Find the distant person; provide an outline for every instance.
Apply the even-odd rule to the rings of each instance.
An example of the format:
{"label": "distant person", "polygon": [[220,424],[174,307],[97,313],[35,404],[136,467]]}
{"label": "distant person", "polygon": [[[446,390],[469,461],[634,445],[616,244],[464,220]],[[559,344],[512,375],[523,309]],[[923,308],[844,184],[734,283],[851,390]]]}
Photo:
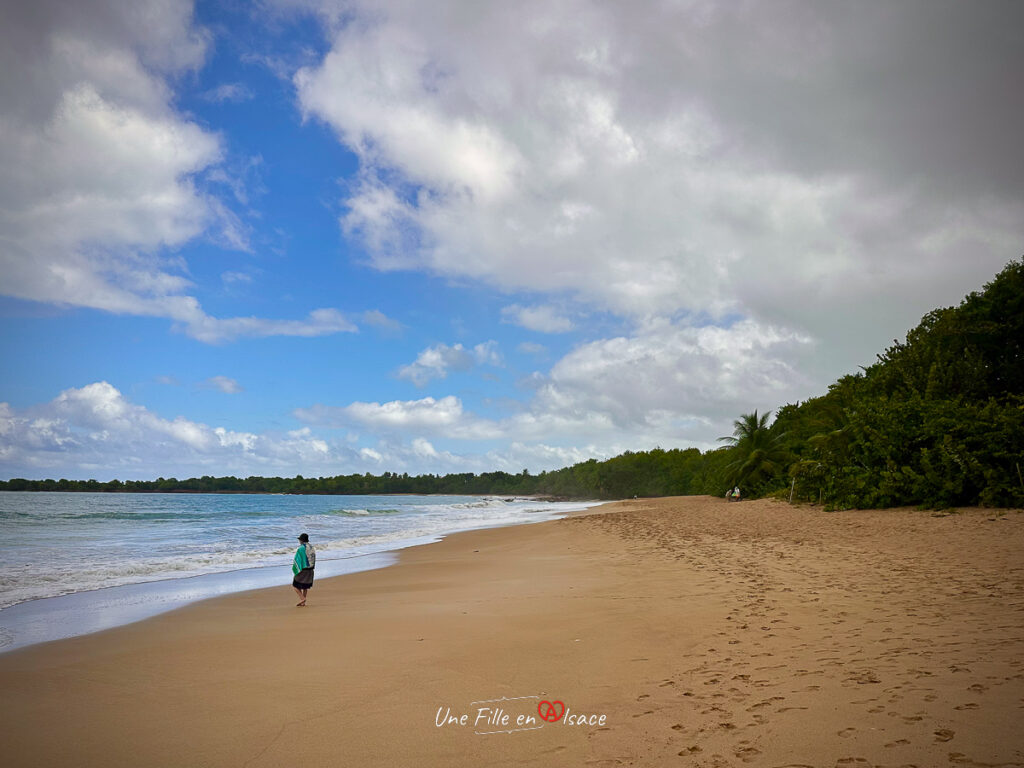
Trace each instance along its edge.
{"label": "distant person", "polygon": [[741,492],[738,485],[734,487],[732,494],[734,501],[739,501],[741,498]]}
{"label": "distant person", "polygon": [[309,542],[309,537],[307,533],[303,533],[298,536],[300,544],[295,555],[292,568],[294,576],[292,585],[300,599],[296,606],[305,606],[309,589],[313,585],[316,555],[314,547]]}

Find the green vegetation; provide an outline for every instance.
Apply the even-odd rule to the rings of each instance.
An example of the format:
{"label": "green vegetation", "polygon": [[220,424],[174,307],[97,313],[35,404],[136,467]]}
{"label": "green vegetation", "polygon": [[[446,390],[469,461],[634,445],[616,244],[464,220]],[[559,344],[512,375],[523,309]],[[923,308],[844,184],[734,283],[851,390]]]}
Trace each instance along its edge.
{"label": "green vegetation", "polygon": [[969,294],[959,306],[931,311],[902,343],[897,341],[862,372],[841,378],[822,396],[780,408],[771,424],[770,412],[745,414],[734,422],[734,435],[722,438],[727,446],[703,453],[696,449],[629,452],[602,462],[592,460],[552,472],[427,475],[369,474],[319,478],[206,477],[183,480],[128,481],[0,480],[0,490],[142,492],[247,492],[337,494],[430,493],[455,494],[540,494],[559,497],[590,498],[703,494],[721,495],[738,483],[746,496],[773,495],[823,503],[828,509],[918,505],[936,508],[976,505],[1024,508],[1024,261],[1011,262],[983,291]]}
{"label": "green vegetation", "polygon": [[[983,291],[969,294],[959,306],[929,312],[903,343],[897,342],[861,373],[839,379],[823,397],[781,408],[771,429],[782,436],[792,457],[787,473],[799,499],[821,500],[832,508],[879,507],[914,504],[936,508],[971,505],[1024,507],[1024,261],[1010,263]],[[785,486],[780,476],[763,488],[769,492]]]}

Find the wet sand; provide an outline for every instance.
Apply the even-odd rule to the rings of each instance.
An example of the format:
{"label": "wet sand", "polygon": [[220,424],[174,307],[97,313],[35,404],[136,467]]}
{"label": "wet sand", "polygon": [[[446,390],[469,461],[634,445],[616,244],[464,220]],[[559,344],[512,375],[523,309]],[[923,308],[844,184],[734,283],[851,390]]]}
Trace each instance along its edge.
{"label": "wet sand", "polygon": [[5,766],[561,765],[716,766],[1024,766],[1024,519],[1020,511],[964,510],[950,516],[915,510],[829,512],[765,501],[730,504],[705,497],[626,501],[550,523],[462,533],[402,553],[395,567],[318,581],[305,608],[297,608],[290,586],[212,599],[129,626],[0,654],[0,726]]}

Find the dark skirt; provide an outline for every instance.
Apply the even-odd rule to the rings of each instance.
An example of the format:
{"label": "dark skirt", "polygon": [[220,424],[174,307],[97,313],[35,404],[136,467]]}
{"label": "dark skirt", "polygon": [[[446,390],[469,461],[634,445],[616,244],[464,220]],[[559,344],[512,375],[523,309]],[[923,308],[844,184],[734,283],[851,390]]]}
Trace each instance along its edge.
{"label": "dark skirt", "polygon": [[294,578],[293,583],[293,587],[300,589],[308,589],[312,587],[314,576],[314,569],[310,568],[304,568]]}

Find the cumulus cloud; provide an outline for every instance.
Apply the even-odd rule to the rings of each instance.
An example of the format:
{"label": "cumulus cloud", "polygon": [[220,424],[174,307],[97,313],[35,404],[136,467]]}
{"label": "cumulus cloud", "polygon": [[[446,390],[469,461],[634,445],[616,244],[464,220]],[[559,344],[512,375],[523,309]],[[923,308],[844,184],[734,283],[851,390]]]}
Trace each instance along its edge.
{"label": "cumulus cloud", "polygon": [[438,452],[430,442],[422,438],[414,438],[411,442],[411,447],[414,454],[423,459],[435,459],[439,456]]}
{"label": "cumulus cloud", "polygon": [[[787,2],[779,4],[655,3],[638,12],[632,4],[539,0],[477,11],[458,1],[424,4],[397,0],[317,4],[334,43],[321,62],[298,70],[294,81],[304,113],[325,122],[360,159],[362,174],[350,190],[341,224],[381,269],[419,269],[485,281],[502,289],[571,295],[588,306],[640,321],[648,317],[743,317],[822,340],[819,384],[873,358],[874,352],[936,304],[955,301],[1019,254],[1024,228],[1024,157],[1018,147],[1024,119],[1012,73],[1024,70],[1024,47],[1004,31],[1024,25],[1024,5],[910,1],[860,8],[852,14],[842,2]],[[552,326],[515,308],[507,318]]]}
{"label": "cumulus cloud", "polygon": [[605,448],[593,445],[567,447],[536,443],[513,442],[501,448],[484,452],[442,449],[426,438],[419,437],[408,440],[384,439],[374,448],[365,448],[360,451],[361,457],[367,461],[375,471],[400,471],[444,473],[504,471],[517,474],[524,469],[533,472],[556,469],[593,458],[603,459],[614,455]]}
{"label": "cumulus cloud", "polygon": [[557,362],[546,377],[539,378],[533,411],[540,416],[597,414],[616,430],[654,434],[676,443],[681,435],[690,435],[696,442],[711,443],[738,413],[760,405],[762,409],[793,400],[807,385],[806,375],[786,361],[811,354],[815,349],[809,337],[746,320],[725,328],[710,325],[697,328],[656,321],[632,336],[605,339],[581,345]]}
{"label": "cumulus cloud", "polygon": [[588,456],[607,455],[613,445],[622,450],[639,446],[714,446],[716,438],[731,431],[731,421],[742,411],[758,407],[764,410],[795,399],[807,385],[806,375],[785,360],[814,354],[815,346],[808,337],[745,320],[728,327],[675,325],[660,320],[647,324],[635,334],[581,344],[559,360],[546,374],[538,372],[530,378],[531,398],[496,419],[468,411],[457,396],[381,403],[356,402],[346,406],[318,405],[294,412],[297,418],[313,425],[341,428],[358,428],[374,434],[411,435],[458,441],[503,441],[521,446],[546,445],[567,451],[566,456],[584,456],[577,446],[590,446]]}
{"label": "cumulus cloud", "polygon": [[272,473],[304,467],[308,471],[329,469],[341,462],[359,461],[357,451],[330,445],[306,427],[281,434],[257,434],[211,426],[181,417],[168,419],[128,400],[118,389],[106,382],[99,382],[63,391],[51,402],[16,411],[7,403],[0,403],[0,467],[6,476],[21,474],[32,477],[58,474],[81,478],[99,471],[106,476],[154,478],[160,476],[219,473]]}
{"label": "cumulus cloud", "polygon": [[497,342],[493,340],[474,345],[472,352],[473,358],[476,363],[481,365],[498,366],[502,364],[503,359]]}
{"label": "cumulus cloud", "polygon": [[364,448],[360,450],[360,454],[363,458],[368,459],[378,464],[382,463],[384,459],[383,455],[374,449],[368,448]]}
{"label": "cumulus cloud", "polygon": [[[631,335],[585,343],[563,356],[548,372],[535,374],[530,400],[492,418],[470,410],[455,396],[334,405],[318,404],[292,414],[307,426],[282,434],[227,430],[180,417],[168,419],[132,402],[106,381],[65,391],[51,402],[18,411],[0,404],[0,467],[7,474],[83,476],[98,468],[113,475],[145,477],[192,474],[338,473],[356,471],[511,471],[548,469],[641,447],[714,446],[716,437],[729,432],[732,417],[755,404],[766,408],[786,400],[804,384],[802,373],[779,360],[815,351],[807,337],[741,320],[729,327],[673,325],[658,320]],[[333,428],[348,432],[341,444],[320,438],[313,429]],[[214,377],[208,383],[230,392],[239,386],[228,377]]]}
{"label": "cumulus cloud", "polygon": [[410,381],[417,386],[423,386],[433,379],[442,379],[447,377],[449,371],[467,371],[475,365],[500,365],[502,360],[496,341],[491,340],[476,345],[471,349],[467,349],[460,342],[450,346],[442,343],[426,348],[419,354],[414,362],[399,368],[396,376]]}
{"label": "cumulus cloud", "polygon": [[85,307],[114,313],[169,318],[186,333],[202,341],[217,342],[247,335],[314,335],[353,329],[331,309],[318,310],[306,321],[210,317],[192,295],[186,266],[170,253],[203,233],[228,248],[248,250],[246,227],[222,201],[202,190],[199,175],[217,171],[226,154],[220,137],[174,109],[169,82],[201,67],[207,52],[207,33],[194,24],[192,3],[185,0],[101,0],[84,4],[44,0],[6,8],[0,32],[0,135],[0,168],[0,268],[5,276],[0,288],[4,295],[61,306]]}
{"label": "cumulus cloud", "polygon": [[[340,445],[319,437],[310,426],[280,433],[257,433],[214,427],[182,417],[165,418],[131,401],[108,382],[99,382],[63,391],[51,401],[20,410],[0,401],[0,476],[147,479],[163,476],[278,474],[331,475],[356,471],[477,472],[499,469],[518,472],[523,468],[548,469],[603,453],[593,446],[577,448],[538,444],[513,443],[499,450],[460,452],[443,448],[423,436],[385,435],[373,446]],[[362,404],[365,409],[353,409],[345,423],[402,425],[414,429],[461,419],[461,405],[452,397],[433,402],[427,400],[402,404]]]}
{"label": "cumulus cloud", "polygon": [[452,426],[462,421],[463,412],[461,401],[453,395],[438,399],[428,397],[418,400],[380,402],[356,402],[344,407],[335,407],[320,405],[295,411],[296,418],[307,422],[329,426],[364,426],[387,429],[430,429]]}
{"label": "cumulus cloud", "polygon": [[504,322],[515,324],[527,329],[544,333],[562,333],[570,331],[574,328],[573,322],[556,308],[549,305],[531,306],[523,306],[515,304],[502,308],[502,318]]}

